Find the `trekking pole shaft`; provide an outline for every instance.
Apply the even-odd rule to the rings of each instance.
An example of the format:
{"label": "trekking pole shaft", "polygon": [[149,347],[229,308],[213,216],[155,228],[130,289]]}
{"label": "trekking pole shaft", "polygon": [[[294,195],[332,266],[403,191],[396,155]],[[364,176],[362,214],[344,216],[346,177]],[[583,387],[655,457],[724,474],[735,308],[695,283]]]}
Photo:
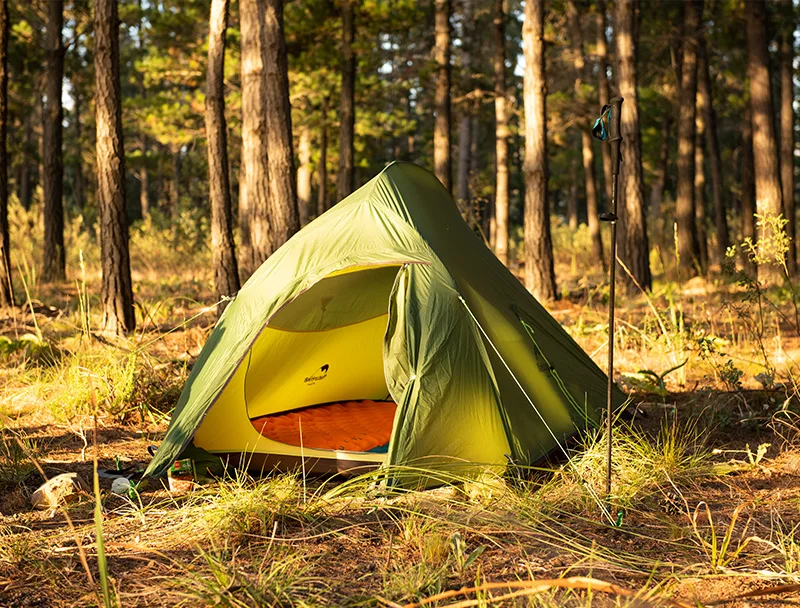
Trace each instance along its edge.
{"label": "trekking pole shaft", "polygon": [[[612,431],[613,409],[613,389],[614,355],[615,319],[615,287],[616,265],[616,241],[617,225],[615,219],[611,223],[611,245],[610,278],[608,332],[608,371],[606,421],[607,449],[606,495],[610,497],[611,491],[612,459]],[[616,215],[616,202],[618,177],[615,173],[612,178],[612,212]]]}
{"label": "trekking pole shaft", "polygon": [[610,277],[608,335],[608,373],[606,423],[607,445],[606,496],[611,496],[612,465],[613,387],[614,365],[615,310],[615,293],[617,234],[617,208],[619,167],[621,159],[620,149],[622,138],[620,132],[621,109],[623,98],[617,97],[608,102],[612,108],[609,118],[609,144],[611,148],[612,172],[612,191],[608,218],[611,224],[610,263]]}

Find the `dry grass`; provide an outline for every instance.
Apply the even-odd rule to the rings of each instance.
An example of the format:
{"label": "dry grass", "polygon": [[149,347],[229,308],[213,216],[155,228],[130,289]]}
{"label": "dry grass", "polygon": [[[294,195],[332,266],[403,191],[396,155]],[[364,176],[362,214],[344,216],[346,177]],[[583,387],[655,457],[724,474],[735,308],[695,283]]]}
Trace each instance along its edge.
{"label": "dry grass", "polygon": [[[800,340],[791,324],[790,296],[778,289],[759,292],[718,277],[680,285],[662,274],[651,295],[624,296],[619,303],[618,369],[636,394],[636,418],[617,425],[612,497],[603,497],[605,436],[599,431],[575,448],[570,462],[521,479],[488,471],[477,479],[448,475],[438,490],[387,494],[374,477],[327,481],[288,474],[259,480],[236,474],[182,497],[154,484],[132,499],[111,495],[104,479],[102,529],[111,588],[121,606],[397,606],[463,587],[477,588],[472,592],[439,600],[435,605],[616,606],[657,605],[664,597],[695,604],[780,583],[798,582],[800,479],[798,376]],[[114,458],[144,464],[147,444],[157,443],[186,376],[214,321],[205,248],[197,243],[202,226],[187,216],[163,231],[153,224],[134,229],[131,239],[139,330],[129,338],[110,342],[97,336],[98,255],[95,240],[74,220],[68,227],[70,283],[45,287],[37,281],[38,215],[23,216],[12,211],[12,236],[30,298],[24,307],[2,312],[0,327],[0,605],[87,605],[99,602],[80,565],[78,547],[62,513],[31,512],[27,499],[40,480],[25,452],[34,453],[47,475],[74,470],[91,480],[92,414],[99,409],[97,454],[102,468],[114,467]],[[558,259],[560,276],[576,271],[552,312],[600,365],[604,365],[606,296],[602,275],[589,269],[588,241],[556,227],[555,240],[576,243],[575,255]],[[548,588],[499,600],[512,591],[485,585],[495,581],[529,582],[574,576],[590,577],[634,591],[633,598],[601,593],[591,588]],[[88,498],[67,507],[97,581],[97,529],[92,520],[94,502]]]}

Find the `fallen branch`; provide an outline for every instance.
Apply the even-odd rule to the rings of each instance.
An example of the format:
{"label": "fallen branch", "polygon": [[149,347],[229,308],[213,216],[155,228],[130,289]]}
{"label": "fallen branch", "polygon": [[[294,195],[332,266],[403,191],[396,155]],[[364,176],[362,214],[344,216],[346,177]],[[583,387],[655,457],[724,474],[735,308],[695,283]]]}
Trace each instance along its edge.
{"label": "fallen branch", "polygon": [[[417,603],[406,604],[403,608],[417,608],[459,596],[467,596],[481,592],[500,589],[514,589],[518,591],[491,598],[468,599],[449,604],[450,608],[465,608],[480,604],[491,603],[543,592],[553,588],[580,589],[602,592],[624,597],[636,597],[636,593],[630,590],[608,582],[593,578],[579,576],[566,578],[519,581],[495,582],[486,583],[473,587],[464,587],[460,589],[443,592],[429,597]],[[645,606],[660,605],[671,606],[677,608],[690,608],[690,606],[670,599],[658,599],[655,604],[641,600]]]}

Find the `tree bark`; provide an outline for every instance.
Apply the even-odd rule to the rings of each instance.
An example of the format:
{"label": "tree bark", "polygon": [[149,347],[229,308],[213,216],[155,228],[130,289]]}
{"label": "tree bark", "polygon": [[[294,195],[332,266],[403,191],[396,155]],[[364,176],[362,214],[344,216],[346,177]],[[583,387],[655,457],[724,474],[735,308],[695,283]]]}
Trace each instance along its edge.
{"label": "tree bark", "polygon": [[63,2],[59,0],[47,2],[48,11],[47,30],[46,103],[43,139],[44,170],[42,175],[44,196],[44,243],[42,280],[48,282],[63,280],[65,276],[64,224],[63,195],[63,156],[62,149],[63,129],[62,84],[64,68],[64,50],[62,38],[63,16]]}
{"label": "tree bark", "polygon": [[677,224],[677,243],[681,269],[687,276],[696,276],[698,269],[699,261],[699,246],[696,229],[694,192],[695,170],[696,114],[697,80],[697,47],[701,10],[696,0],[689,0],[684,6],[685,14],[679,102],[677,176],[676,216]]}
{"label": "tree bark", "polygon": [[311,183],[311,137],[310,130],[306,125],[300,127],[298,150],[298,154],[299,164],[297,172],[297,194],[300,227],[305,226],[309,222],[311,211],[312,188]]}
{"label": "tree bark", "polygon": [[95,0],[95,12],[94,35],[96,132],[97,198],[100,215],[100,231],[102,270],[101,296],[103,313],[103,330],[115,334],[132,332],[135,328],[135,319],[131,281],[126,210],[125,181],[125,163],[121,108],[119,49],[119,22],[117,10],[117,0]]}
{"label": "tree bark", "polygon": [[434,57],[437,68],[435,95],[434,158],[434,173],[449,192],[451,188],[451,149],[450,132],[451,128],[450,97],[451,68],[450,63],[450,24],[451,4],[450,0],[435,0],[435,38]]}
{"label": "tree bark", "polygon": [[713,207],[716,236],[716,262],[721,265],[725,259],[727,250],[730,245],[730,240],[727,223],[726,203],[723,197],[723,183],[720,150],[718,138],[716,114],[713,103],[708,54],[704,42],[699,46],[700,58],[698,69],[698,80],[699,94],[702,104],[706,126],[706,141],[710,163]]}
{"label": "tree bark", "polygon": [[695,219],[699,249],[698,248],[700,269],[703,274],[707,274],[709,261],[706,222],[705,194],[706,188],[704,142],[706,126],[705,121],[705,109],[703,105],[703,99],[698,89],[695,123],[696,124],[694,194]]}
{"label": "tree bark", "polygon": [[353,47],[355,28],[354,6],[352,0],[344,0],[342,4],[342,19],[343,33],[341,79],[339,154],[339,168],[337,182],[337,199],[341,200],[347,197],[354,189],[354,133],[355,115],[354,102],[356,59]]}
{"label": "tree bark", "polygon": [[[587,210],[587,219],[592,245],[593,258],[599,262],[601,266],[605,271],[605,264],[599,218],[593,142],[589,127],[591,123],[587,105],[583,97],[583,81],[586,76],[586,64],[584,56],[583,37],[581,29],[578,8],[574,0],[569,0],[567,7],[568,18],[570,23],[572,49],[574,56],[574,64],[576,75],[574,86],[576,98],[581,104],[581,119],[579,123],[581,142],[586,204]],[[573,229],[577,229],[577,208],[575,218],[575,225]],[[607,88],[607,78],[603,79],[601,73],[601,84],[604,79]]]}
{"label": "tree bark", "polygon": [[[232,208],[228,170],[227,131],[224,107],[224,75],[225,41],[228,17],[228,0],[212,0],[210,16],[205,109],[211,213],[211,227],[215,296],[218,300],[235,295],[240,286],[233,235]],[[227,303],[223,301],[218,310],[222,312]]]}
{"label": "tree bark", "polygon": [[788,0],[784,7],[784,21],[781,32],[780,55],[781,103],[780,125],[781,133],[781,180],[784,217],[787,221],[785,231],[790,240],[786,261],[788,270],[791,276],[795,276],[797,272],[796,223],[794,192],[794,126],[795,120],[793,106],[794,95],[793,78],[793,57],[795,20],[792,0]]}
{"label": "tree bark", "polygon": [[167,211],[169,216],[174,217],[179,213],[181,194],[182,166],[182,153],[181,146],[177,145],[172,151],[173,161],[173,176],[169,183],[170,188],[169,205]]}
{"label": "tree bark", "polygon": [[[606,35],[608,27],[605,0],[597,0],[596,8],[597,12],[597,54],[599,77],[599,85],[598,89],[600,105],[605,106],[610,100],[610,86],[608,76],[608,45]],[[601,147],[606,203],[611,202],[611,160],[609,148],[605,145]]]}
{"label": "tree bark", "polygon": [[[620,130],[622,138],[621,153],[624,160],[621,167],[619,196],[621,204],[619,208],[619,258],[627,267],[641,289],[649,290],[651,286],[651,276],[649,264],[649,246],[646,225],[642,171],[642,163],[637,74],[636,65],[638,37],[638,2],[634,0],[618,0],[616,16],[616,50],[618,65],[620,94],[625,100],[622,107]],[[629,290],[635,289],[630,280],[624,281]]]}
{"label": "tree bark", "polygon": [[273,253],[300,229],[299,223],[292,138],[291,108],[289,98],[288,68],[283,23],[283,0],[266,0],[264,61],[267,83],[267,149],[269,184],[270,231],[268,256]]}
{"label": "tree bark", "polygon": [[318,170],[318,186],[317,209],[317,216],[322,215],[328,208],[327,197],[328,199],[327,184],[327,161],[328,131],[328,100],[324,97],[321,107],[320,144],[320,156]]}
{"label": "tree bark", "polygon": [[[757,214],[763,218],[775,217],[784,213],[778,159],[778,146],[776,140],[768,57],[766,25],[766,6],[764,0],[753,0],[745,3],[748,67],[752,116],[754,162],[755,174],[756,204]],[[767,253],[767,243],[775,238],[770,222],[762,222],[757,236],[759,253]],[[777,282],[781,273],[776,265],[768,263],[759,265],[758,270],[759,278],[768,283]]]}
{"label": "tree bark", "polygon": [[495,0],[494,25],[494,47],[493,66],[494,70],[495,141],[496,164],[495,173],[495,254],[504,265],[508,265],[508,234],[509,188],[508,133],[507,99],[505,70],[505,17],[503,5],[504,0]]}
{"label": "tree bark", "polygon": [[525,19],[523,25],[523,41],[525,57],[524,88],[525,132],[525,144],[526,154],[524,163],[525,185],[525,209],[524,230],[525,252],[525,285],[539,301],[554,300],[556,293],[548,195],[548,170],[547,147],[545,47],[544,32],[544,0],[528,0],[525,5]]}
{"label": "tree bark", "polygon": [[742,144],[741,173],[742,193],[741,204],[742,238],[755,240],[755,221],[756,205],[755,176],[752,127],[752,114],[749,101],[746,105],[742,128]]}
{"label": "tree bark", "polygon": [[[269,224],[269,202],[268,156],[266,138],[266,83],[263,58],[263,22],[265,14],[264,0],[240,0],[239,8],[241,43],[242,117],[242,145],[239,182],[238,223],[240,235],[240,247],[237,258],[241,279],[246,280],[266,258]],[[259,256],[255,256],[254,250],[261,252]]]}
{"label": "tree bark", "polygon": [[8,5],[7,0],[0,0],[0,306],[14,306],[10,253],[10,242],[8,216],[8,198],[9,194],[8,183],[7,129],[8,117],[8,51],[10,30]]}
{"label": "tree bark", "polygon": [[82,157],[82,113],[83,107],[82,98],[75,86],[73,95],[74,105],[74,115],[76,146],[76,159],[74,189],[74,201],[77,209],[82,210],[85,205],[85,188]]}
{"label": "tree bark", "polygon": [[470,174],[471,130],[473,117],[475,112],[474,102],[470,95],[473,87],[472,60],[472,47],[475,42],[473,16],[473,0],[462,0],[463,34],[461,49],[461,64],[462,70],[461,93],[466,98],[462,105],[461,115],[459,119],[458,150],[458,159],[456,185],[456,197],[458,201],[469,202],[470,196],[469,182]]}

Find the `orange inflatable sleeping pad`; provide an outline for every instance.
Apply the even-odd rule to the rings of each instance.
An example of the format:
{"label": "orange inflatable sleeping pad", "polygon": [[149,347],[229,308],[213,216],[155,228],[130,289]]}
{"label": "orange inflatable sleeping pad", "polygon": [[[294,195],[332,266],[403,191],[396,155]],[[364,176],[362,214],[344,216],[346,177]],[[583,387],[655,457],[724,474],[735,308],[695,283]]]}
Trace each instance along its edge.
{"label": "orange inflatable sleeping pad", "polygon": [[387,444],[390,439],[393,427],[396,404],[392,401],[359,400],[319,405],[260,417],[251,420],[252,424],[263,436],[278,442],[294,446],[301,446],[301,426],[303,447],[308,448],[350,451],[355,452],[366,452]]}

